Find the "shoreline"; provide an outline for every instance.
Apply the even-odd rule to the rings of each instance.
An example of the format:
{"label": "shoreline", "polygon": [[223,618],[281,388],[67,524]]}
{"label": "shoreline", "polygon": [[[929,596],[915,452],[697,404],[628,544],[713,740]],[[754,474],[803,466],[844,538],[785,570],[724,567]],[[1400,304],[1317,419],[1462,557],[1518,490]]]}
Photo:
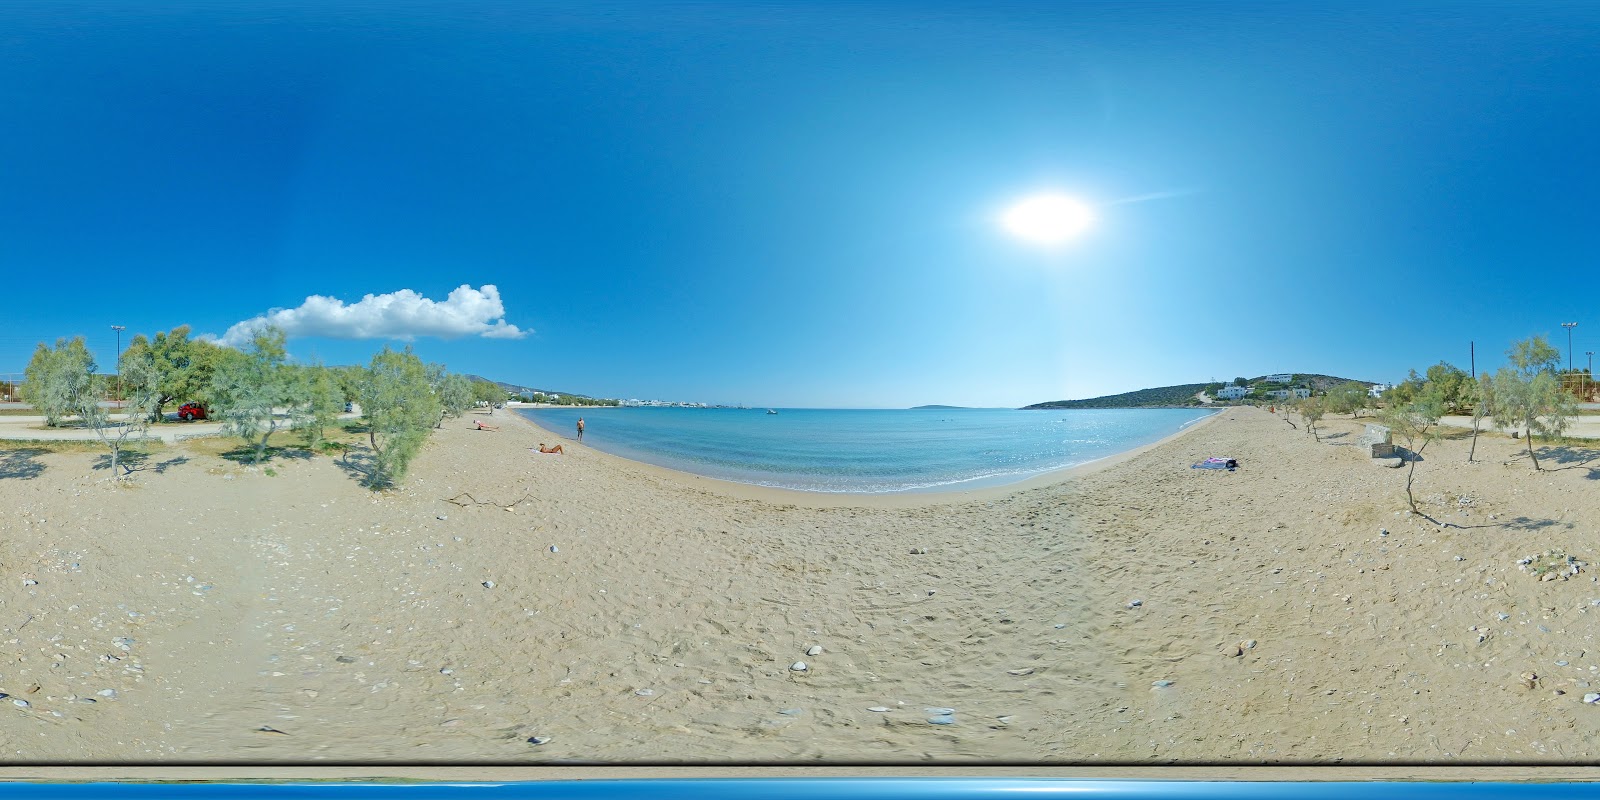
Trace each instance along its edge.
{"label": "shoreline", "polygon": [[537,430],[558,438],[568,447],[581,447],[586,452],[690,488],[710,489],[726,496],[775,504],[814,508],[839,508],[860,507],[882,509],[902,509],[970,502],[990,501],[1016,493],[1053,486],[1115,466],[1206,426],[1223,414],[1219,409],[1155,441],[1079,464],[1049,470],[1007,483],[964,490],[906,491],[875,493],[821,492],[759,485],[701,475],[612,454],[578,442],[566,434],[556,432],[521,414],[513,415]]}

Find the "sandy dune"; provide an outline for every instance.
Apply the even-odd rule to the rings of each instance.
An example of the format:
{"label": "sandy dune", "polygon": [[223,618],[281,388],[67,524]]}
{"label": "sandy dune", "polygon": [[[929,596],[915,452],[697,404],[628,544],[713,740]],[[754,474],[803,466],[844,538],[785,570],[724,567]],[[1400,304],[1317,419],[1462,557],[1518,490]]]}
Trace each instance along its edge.
{"label": "sandy dune", "polygon": [[[269,475],[175,448],[124,488],[109,485],[86,454],[0,454],[0,692],[0,737],[7,761],[181,762],[973,762],[1182,763],[1568,762],[1595,759],[1600,709],[1581,700],[1600,680],[1598,571],[1541,583],[1518,569],[1518,558],[1556,548],[1592,560],[1600,452],[1571,447],[1547,453],[1550,472],[1535,475],[1511,439],[1481,438],[1478,464],[1465,464],[1465,442],[1437,442],[1417,469],[1419,494],[1446,528],[1401,513],[1403,472],[1373,467],[1350,442],[1360,422],[1331,421],[1321,443],[1256,409],[1232,409],[1189,433],[1118,462],[1016,490],[860,503],[717,484],[612,458],[569,442],[566,457],[528,452],[553,436],[501,412],[502,432],[473,432],[459,419],[437,433],[401,492],[372,495],[336,459],[278,460]],[[1208,454],[1241,458],[1236,474],[1188,469]],[[955,708],[953,725],[929,724],[937,707]]]}

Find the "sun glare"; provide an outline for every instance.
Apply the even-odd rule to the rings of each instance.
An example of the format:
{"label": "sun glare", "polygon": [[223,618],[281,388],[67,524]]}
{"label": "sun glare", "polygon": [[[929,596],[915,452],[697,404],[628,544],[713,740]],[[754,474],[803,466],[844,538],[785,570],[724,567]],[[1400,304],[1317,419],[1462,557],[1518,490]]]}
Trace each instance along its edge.
{"label": "sun glare", "polygon": [[1076,237],[1090,226],[1094,218],[1092,211],[1086,204],[1066,196],[1051,194],[1044,194],[1026,198],[1006,211],[1002,220],[1005,228],[1012,234],[1022,239],[1041,244],[1057,244]]}

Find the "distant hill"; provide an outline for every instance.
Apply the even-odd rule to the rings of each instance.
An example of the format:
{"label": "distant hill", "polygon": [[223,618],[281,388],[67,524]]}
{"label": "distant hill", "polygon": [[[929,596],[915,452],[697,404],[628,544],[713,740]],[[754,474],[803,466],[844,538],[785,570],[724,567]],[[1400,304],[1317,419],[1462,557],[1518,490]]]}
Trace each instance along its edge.
{"label": "distant hill", "polygon": [[1054,401],[1025,406],[1023,410],[1046,409],[1166,407],[1200,405],[1194,395],[1212,384],[1186,384],[1145,389],[1119,394],[1086,399]]}
{"label": "distant hill", "polygon": [[925,405],[913,407],[911,410],[949,410],[966,409],[969,407],[963,407],[957,406],[932,404],[934,405]]}
{"label": "distant hill", "polygon": [[586,401],[593,403],[599,403],[603,400],[578,393],[544,389],[498,381],[476,375],[468,374],[467,379],[475,381],[485,381],[493,384],[510,393],[521,395],[533,393],[540,393],[548,395],[559,395],[564,398],[572,398],[582,404]]}
{"label": "distant hill", "polygon": [[[1144,389],[1120,394],[1085,399],[1053,401],[1026,406],[1023,410],[1040,409],[1177,407],[1202,405],[1195,396],[1204,389],[1211,393],[1225,383],[1197,383]],[[1290,386],[1306,386],[1319,393],[1343,383],[1354,382],[1370,387],[1375,383],[1319,374],[1296,373]],[[1252,384],[1263,383],[1264,375],[1248,381]]]}
{"label": "distant hill", "polygon": [[[1317,374],[1297,374],[1295,376],[1296,385],[1305,385],[1317,392],[1324,392],[1338,385],[1349,382],[1357,382],[1369,387],[1376,385],[1376,382],[1360,380]],[[1262,378],[1256,378],[1252,382],[1259,382]]]}

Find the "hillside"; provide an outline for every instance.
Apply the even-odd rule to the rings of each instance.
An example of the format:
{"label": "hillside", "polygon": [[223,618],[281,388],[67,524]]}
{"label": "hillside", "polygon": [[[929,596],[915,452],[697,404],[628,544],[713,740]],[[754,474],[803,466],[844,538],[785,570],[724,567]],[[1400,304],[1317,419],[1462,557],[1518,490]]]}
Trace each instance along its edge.
{"label": "hillside", "polygon": [[550,395],[559,395],[564,398],[571,398],[577,405],[596,404],[608,404],[612,401],[589,397],[578,393],[543,389],[494,380],[481,376],[468,374],[466,378],[476,381],[485,381],[493,384],[510,393],[520,395],[535,393]]}
{"label": "hillside", "polygon": [[1212,384],[1198,383],[1144,389],[1120,394],[1084,399],[1055,401],[1025,406],[1023,410],[1038,409],[1162,407],[1200,405],[1195,395]]}
{"label": "hillside", "polygon": [[[1100,408],[1138,408],[1188,406],[1202,405],[1194,396],[1202,390],[1212,393],[1224,383],[1197,383],[1151,388],[1118,394],[1085,399],[1055,401],[1025,406],[1024,410],[1041,409]],[[1307,386],[1315,392],[1320,393],[1340,384],[1353,381],[1371,387],[1373,382],[1319,374],[1295,373],[1292,386]],[[1265,376],[1250,379],[1249,384],[1260,384]]]}

